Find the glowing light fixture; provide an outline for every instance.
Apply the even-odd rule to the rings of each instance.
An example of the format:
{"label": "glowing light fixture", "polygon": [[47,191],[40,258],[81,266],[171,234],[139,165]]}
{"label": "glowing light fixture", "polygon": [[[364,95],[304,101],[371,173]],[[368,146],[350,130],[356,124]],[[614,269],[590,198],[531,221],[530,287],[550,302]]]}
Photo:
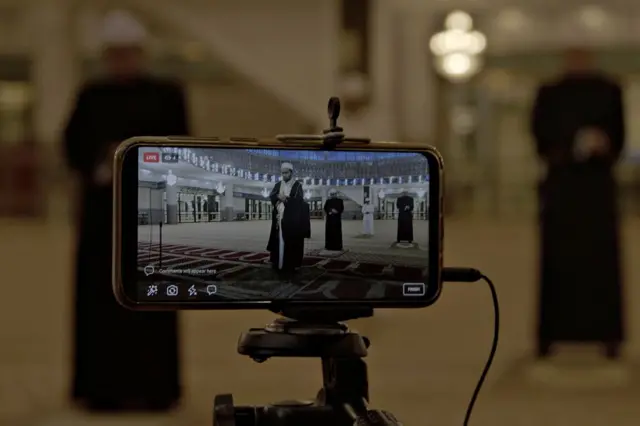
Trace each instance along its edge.
{"label": "glowing light fixture", "polygon": [[430,48],[436,60],[436,70],[447,79],[453,82],[464,82],[477,74],[482,66],[482,54],[486,48],[486,37],[480,32],[473,29],[473,19],[468,13],[461,11],[453,11],[445,18],[445,30],[433,35],[430,41]]}
{"label": "glowing light fixture", "polygon": [[585,6],[579,13],[579,18],[583,25],[591,29],[596,30],[602,29],[605,25],[607,20],[607,13],[601,8],[597,6]]}
{"label": "glowing light fixture", "polygon": [[226,189],[225,185],[220,182],[219,181],[215,188],[216,191],[220,194],[224,194],[224,193]]}

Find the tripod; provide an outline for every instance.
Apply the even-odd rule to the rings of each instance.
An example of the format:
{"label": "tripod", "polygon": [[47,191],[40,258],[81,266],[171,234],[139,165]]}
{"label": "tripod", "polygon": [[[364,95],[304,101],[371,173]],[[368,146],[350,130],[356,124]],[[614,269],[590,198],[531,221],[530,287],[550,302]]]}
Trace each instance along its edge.
{"label": "tripod", "polygon": [[280,312],[285,318],[278,319],[264,328],[251,329],[240,336],[237,352],[261,363],[272,357],[302,357],[321,358],[323,384],[314,401],[289,401],[274,403],[264,406],[234,406],[232,394],[217,395],[214,400],[214,426],[364,426],[371,425],[381,426],[401,425],[392,414],[379,410],[370,410],[368,406],[369,398],[367,366],[362,358],[366,357],[370,342],[367,338],[349,330],[343,322],[351,319],[371,317],[374,309],[368,308],[346,310],[334,309],[287,310]]}

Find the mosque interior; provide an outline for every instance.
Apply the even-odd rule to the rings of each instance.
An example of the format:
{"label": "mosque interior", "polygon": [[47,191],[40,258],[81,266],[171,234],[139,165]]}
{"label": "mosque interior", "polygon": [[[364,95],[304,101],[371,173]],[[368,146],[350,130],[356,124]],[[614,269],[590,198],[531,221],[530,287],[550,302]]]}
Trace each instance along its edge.
{"label": "mosque interior", "polygon": [[[146,283],[145,267],[157,270],[196,269],[217,271],[215,280],[243,284],[220,289],[217,295],[237,299],[272,296],[275,287],[280,297],[297,297],[382,298],[401,293],[405,282],[424,282],[428,244],[428,206],[429,178],[425,156],[413,153],[388,153],[246,150],[235,149],[215,150],[175,148],[153,149],[142,147],[139,151],[138,225],[138,267],[141,281]],[[284,160],[294,166],[294,178],[301,183],[311,216],[311,236],[305,240],[303,265],[299,283],[286,288],[270,276],[268,242],[272,219],[272,207],[268,197],[276,182],[280,180],[280,167]],[[323,209],[330,196],[341,198],[345,208],[342,217],[342,250],[328,250],[325,243],[325,215]],[[404,193],[414,200],[412,241],[398,241],[398,199]],[[372,231],[365,232],[364,218],[365,205],[373,211]],[[202,283],[215,277],[198,276]]]}

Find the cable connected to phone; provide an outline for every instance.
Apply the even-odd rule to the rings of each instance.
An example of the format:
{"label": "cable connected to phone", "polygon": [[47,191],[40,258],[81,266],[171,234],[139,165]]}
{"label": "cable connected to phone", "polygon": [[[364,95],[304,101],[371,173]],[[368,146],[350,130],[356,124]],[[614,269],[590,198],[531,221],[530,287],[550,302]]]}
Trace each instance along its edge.
{"label": "cable connected to phone", "polygon": [[479,270],[472,268],[450,267],[444,267],[442,273],[442,282],[474,283],[484,279],[490,290],[494,311],[494,318],[493,337],[490,352],[481,374],[468,405],[464,419],[463,426],[468,426],[471,415],[477,399],[492,365],[498,347],[500,323],[500,311],[498,298],[496,289],[490,278],[483,274]]}

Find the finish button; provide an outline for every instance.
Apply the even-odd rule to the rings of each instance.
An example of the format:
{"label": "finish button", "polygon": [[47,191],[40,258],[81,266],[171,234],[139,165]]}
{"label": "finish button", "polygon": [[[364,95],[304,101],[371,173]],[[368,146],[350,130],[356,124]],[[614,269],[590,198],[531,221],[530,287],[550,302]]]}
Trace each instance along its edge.
{"label": "finish button", "polygon": [[414,297],[425,296],[426,292],[426,285],[423,283],[403,283],[403,296],[412,296]]}

